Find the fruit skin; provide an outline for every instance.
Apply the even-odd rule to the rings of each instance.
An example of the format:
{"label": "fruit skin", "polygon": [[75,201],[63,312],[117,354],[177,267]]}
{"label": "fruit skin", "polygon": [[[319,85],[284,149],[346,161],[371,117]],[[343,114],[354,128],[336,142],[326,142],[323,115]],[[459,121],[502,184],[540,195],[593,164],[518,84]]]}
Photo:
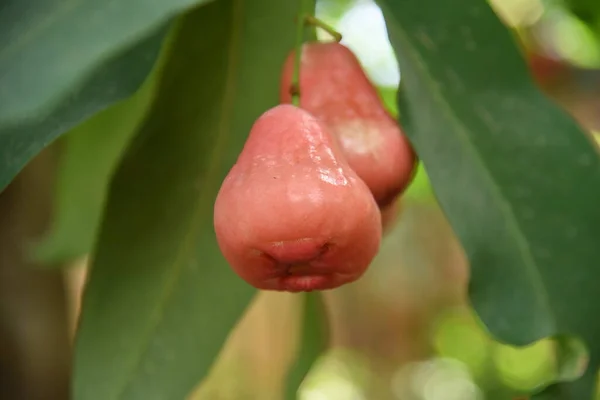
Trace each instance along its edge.
{"label": "fruit skin", "polygon": [[214,210],[214,227],[220,249],[232,268],[246,281],[259,289],[296,292],[331,289],[358,279],[365,271],[378,251],[382,235],[380,212],[368,188],[347,163],[335,140],[319,122],[306,111],[291,105],[279,105],[264,113],[254,124],[242,151],[223,183],[216,200]]}
{"label": "fruit skin", "polygon": [[[357,57],[345,46],[336,42],[310,42],[303,45],[301,61],[299,90],[300,96],[300,106],[312,114],[325,124],[339,141],[350,165],[371,190],[379,206],[383,208],[393,202],[397,196],[403,192],[413,178],[416,162],[416,156],[410,143],[399,127],[395,119],[388,113],[375,88],[364,72]],[[292,100],[291,93],[295,51],[291,51],[284,64],[281,78],[280,93],[280,102],[289,104]]]}

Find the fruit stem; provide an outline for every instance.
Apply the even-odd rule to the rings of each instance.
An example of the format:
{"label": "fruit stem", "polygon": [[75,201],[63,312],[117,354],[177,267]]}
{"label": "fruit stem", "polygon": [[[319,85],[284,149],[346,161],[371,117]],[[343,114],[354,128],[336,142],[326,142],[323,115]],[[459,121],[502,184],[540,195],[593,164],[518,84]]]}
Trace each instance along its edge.
{"label": "fruit stem", "polygon": [[315,26],[320,28],[327,32],[337,42],[341,42],[342,38],[342,34],[329,25],[315,17],[310,15],[305,17],[305,24]]}
{"label": "fruit stem", "polygon": [[300,74],[302,49],[305,39],[310,40],[316,40],[316,33],[312,30],[306,35],[305,29],[308,25],[320,28],[324,30],[328,33],[338,42],[342,40],[342,35],[330,26],[315,17],[314,16],[316,0],[299,0],[299,10],[296,23],[297,23],[295,51],[294,69],[293,73],[291,90],[292,102],[295,106],[300,106]]}

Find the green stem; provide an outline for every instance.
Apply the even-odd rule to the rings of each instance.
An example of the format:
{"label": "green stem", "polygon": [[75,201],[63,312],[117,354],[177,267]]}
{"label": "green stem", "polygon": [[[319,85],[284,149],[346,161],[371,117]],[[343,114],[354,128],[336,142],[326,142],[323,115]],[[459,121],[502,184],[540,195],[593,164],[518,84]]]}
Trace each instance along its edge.
{"label": "green stem", "polygon": [[305,24],[315,26],[320,28],[327,32],[330,36],[331,35],[336,42],[340,42],[342,39],[342,34],[335,30],[334,28],[313,16],[309,15],[305,17]]}
{"label": "green stem", "polygon": [[297,19],[294,67],[291,87],[292,103],[296,106],[300,106],[300,75],[302,51],[303,44],[306,40],[313,41],[317,40],[315,29],[312,29],[307,32],[305,28],[308,26],[320,27],[332,35],[337,41],[341,40],[341,35],[331,27],[314,17],[316,4],[316,0],[298,0],[299,7]]}

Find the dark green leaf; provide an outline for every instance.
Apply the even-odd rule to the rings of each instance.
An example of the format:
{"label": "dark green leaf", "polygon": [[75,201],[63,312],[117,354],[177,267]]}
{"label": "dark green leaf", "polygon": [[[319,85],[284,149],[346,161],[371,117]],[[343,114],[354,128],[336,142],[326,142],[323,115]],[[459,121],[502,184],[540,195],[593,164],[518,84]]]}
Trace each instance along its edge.
{"label": "dark green leaf", "polygon": [[129,95],[137,89],[153,65],[168,21],[184,9],[208,0],[143,0],[139,1],[53,0],[6,0],[0,9],[0,191],[33,156],[58,136],[108,105]]}
{"label": "dark green leaf", "polygon": [[81,83],[102,64],[113,56],[127,50],[180,12],[193,5],[207,2],[207,0],[174,0],[166,2],[161,0],[123,1],[118,2],[87,0],[67,2],[60,0],[5,0],[0,9],[0,102],[3,106],[0,110],[0,124],[21,122],[30,118],[32,114],[38,115],[42,114]]}
{"label": "dark green leaf", "polygon": [[587,24],[594,26],[600,21],[600,3],[596,0],[563,0],[570,11],[577,17]]}
{"label": "dark green leaf", "polygon": [[586,368],[589,360],[585,345],[578,340],[567,336],[561,335],[557,340],[557,359],[559,366],[559,380],[567,382],[577,379],[584,373],[583,377],[579,385],[573,385],[566,383],[559,383],[548,388],[533,396],[533,399],[538,400],[584,399],[589,398],[589,387],[595,386],[597,379],[596,368]]}
{"label": "dark green leaf", "polygon": [[53,222],[50,230],[34,250],[35,257],[47,261],[67,261],[85,255],[91,251],[96,235],[104,205],[110,179],[119,160],[126,146],[146,114],[153,97],[160,68],[159,63],[144,84],[133,96],[106,109],[69,132],[64,136],[55,201]]}
{"label": "dark green leaf", "polygon": [[183,399],[207,372],[229,333],[255,291],[234,274],[219,251],[213,229],[213,204],[222,180],[235,161],[255,119],[278,102],[279,71],[284,60],[294,44],[296,3],[277,0],[220,0],[196,10],[185,17],[179,27],[157,91],[157,97],[145,123],[125,154],[112,182],[98,242],[94,254],[90,279],[84,296],[83,311],[76,344],[74,386],[74,400],[144,400]]}
{"label": "dark green leaf", "polygon": [[586,400],[595,398],[594,396],[595,392],[593,389],[597,384],[597,365],[593,365],[585,372],[584,376],[574,383],[558,383],[551,386],[539,393],[532,396],[532,400],[578,400],[582,399]]}
{"label": "dark green leaf", "polygon": [[290,400],[296,400],[298,389],[317,359],[326,350],[328,337],[327,323],[325,306],[323,303],[322,293],[305,293],[302,327],[301,343],[296,360],[288,376],[285,399]]}
{"label": "dark green leaf", "polygon": [[[9,126],[0,120],[0,192],[31,158],[60,135],[115,101],[124,98],[138,89],[154,64],[166,31],[164,27],[148,38],[111,59],[94,71],[87,81],[73,90],[64,100],[48,113],[32,116]],[[0,83],[2,90],[5,86],[3,80]]]}
{"label": "dark green leaf", "polygon": [[[592,372],[600,360],[600,322],[595,322],[600,309],[600,303],[592,301],[597,294],[600,224],[600,158],[591,140],[566,113],[540,92],[531,81],[526,65],[509,33],[485,2],[478,0],[457,0],[441,8],[438,0],[410,1],[379,0],[386,18],[389,36],[399,60],[403,81],[399,104],[403,125],[424,164],[437,197],[468,257],[472,268],[470,294],[474,307],[492,333],[501,340],[517,345],[525,345],[547,336],[563,333],[579,334],[590,346]],[[591,394],[590,380],[581,380],[576,383],[586,387],[578,392]]]}

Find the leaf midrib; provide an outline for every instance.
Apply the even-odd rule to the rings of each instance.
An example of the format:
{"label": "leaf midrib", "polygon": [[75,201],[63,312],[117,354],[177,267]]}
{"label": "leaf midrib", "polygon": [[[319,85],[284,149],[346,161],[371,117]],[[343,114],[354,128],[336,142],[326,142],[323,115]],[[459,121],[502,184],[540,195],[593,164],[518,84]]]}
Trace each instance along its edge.
{"label": "leaf midrib", "polygon": [[[211,191],[203,190],[198,201],[190,222],[188,232],[181,242],[179,250],[176,255],[172,267],[173,274],[166,284],[157,309],[145,336],[141,342],[140,350],[130,369],[130,373],[126,375],[120,390],[114,399],[120,399],[128,389],[130,379],[140,367],[147,349],[154,333],[158,328],[165,314],[168,300],[172,295],[175,287],[181,275],[183,266],[195,244],[195,235],[204,219],[203,212]],[[210,159],[206,173],[207,181],[214,181],[215,172],[219,170],[222,150],[227,142],[231,118],[227,118],[233,108],[234,102],[235,84],[238,65],[237,59],[241,40],[240,34],[243,22],[241,9],[245,0],[233,0],[231,10],[232,25],[231,38],[228,51],[228,64],[224,94],[221,107],[221,116],[217,130],[218,134]],[[205,186],[212,187],[212,183]]]}
{"label": "leaf midrib", "polygon": [[[409,53],[421,72],[423,80],[432,96],[434,101],[440,105],[440,110],[455,127],[464,148],[472,155],[474,160],[481,168],[483,175],[489,186],[498,196],[498,206],[504,215],[507,226],[516,239],[517,248],[523,257],[527,272],[531,279],[536,295],[545,309],[547,315],[553,315],[548,295],[541,285],[542,277],[538,269],[529,244],[526,240],[520,224],[509,202],[501,189],[494,181],[492,173],[476,150],[467,133],[468,130],[455,114],[447,102],[443,101],[443,97],[437,89],[436,85],[431,83],[435,81],[427,68],[424,60],[412,45],[408,35],[401,27],[393,12],[388,9],[386,14],[394,19],[395,23],[392,29],[398,33],[403,44],[403,50]],[[556,321],[553,316],[553,330],[556,330]],[[386,5],[382,7],[387,9]]]}

